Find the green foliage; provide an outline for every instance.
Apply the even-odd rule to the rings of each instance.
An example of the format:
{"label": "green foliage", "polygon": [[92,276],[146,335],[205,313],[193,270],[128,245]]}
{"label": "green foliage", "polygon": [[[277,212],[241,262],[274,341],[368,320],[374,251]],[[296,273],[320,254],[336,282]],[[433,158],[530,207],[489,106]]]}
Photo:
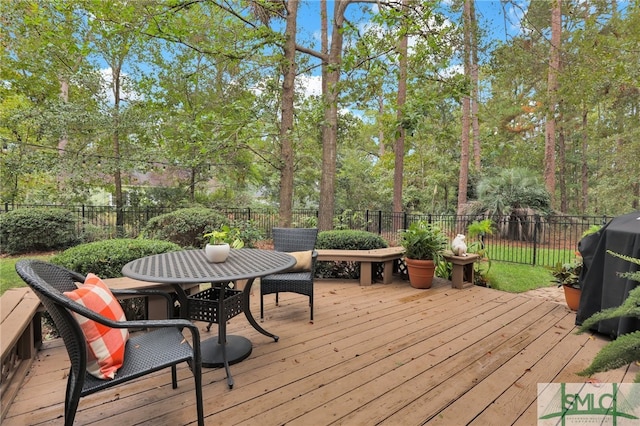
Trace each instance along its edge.
{"label": "green foliage", "polygon": [[478,185],[478,200],[486,212],[491,216],[500,216],[507,215],[515,209],[529,208],[539,212],[546,212],[550,210],[551,200],[547,191],[536,175],[531,170],[521,168],[519,169],[509,169],[501,170],[497,175],[488,177],[481,180]]}
{"label": "green foliage", "polygon": [[602,227],[601,225],[592,225],[586,230],[585,230],[581,236],[581,238],[583,238],[587,236],[595,233],[599,231]]}
{"label": "green foliage", "polygon": [[256,243],[264,239],[265,237],[263,230],[259,228],[255,222],[251,221],[243,221],[237,220],[232,222],[232,227],[238,230],[237,238],[238,238],[243,242],[243,246],[249,248],[254,248]]}
{"label": "green foliage", "polygon": [[474,221],[468,226],[467,231],[470,240],[467,249],[469,253],[474,253],[480,255],[480,261],[474,263],[474,278],[475,284],[483,286],[489,286],[487,276],[492,264],[491,260],[488,256],[486,247],[482,239],[483,235],[491,235],[493,232],[493,223],[491,219],[484,219],[480,221]]}
{"label": "green foliage", "polygon": [[364,231],[348,230],[335,230],[333,231],[323,231],[318,234],[316,244],[316,248],[321,249],[365,250],[369,250],[388,247],[387,242],[379,235]]}
{"label": "green foliage", "polygon": [[420,260],[439,260],[448,243],[447,237],[442,231],[440,227],[434,224],[423,221],[418,221],[410,224],[409,228],[400,232],[400,245],[405,248],[405,254],[408,258]]}
{"label": "green foliage", "polygon": [[436,263],[435,276],[448,280],[452,280],[453,267],[452,263],[442,260],[441,260]]}
{"label": "green foliage", "polygon": [[169,241],[177,244],[183,247],[202,247],[204,233],[212,229],[216,229],[223,225],[228,223],[228,220],[220,214],[212,210],[204,208],[189,208],[177,210],[163,215],[157,216],[149,220],[142,232],[146,238],[156,239]]}
{"label": "green foliage", "polygon": [[[589,366],[578,374],[585,376],[589,376],[595,373],[606,371],[624,366],[632,362],[640,362],[640,331],[634,331],[634,332],[622,335],[602,348]],[[640,318],[640,285],[629,292],[629,294],[621,306],[606,309],[596,313],[583,322],[579,329],[578,333],[583,333],[599,322],[599,321],[624,317],[631,317]],[[640,265],[640,259],[627,256],[608,251],[608,253],[615,256],[636,264]],[[640,271],[635,271],[620,275],[640,282]],[[639,371],[633,381],[640,384],[640,372]]]}
{"label": "green foliage", "polygon": [[50,262],[82,274],[93,273],[103,278],[113,278],[122,276],[122,267],[127,263],[136,259],[151,255],[180,250],[181,246],[166,241],[137,239],[114,239],[84,244],[68,249],[52,258]]}
{"label": "green foliage", "polygon": [[484,220],[472,222],[467,228],[467,232],[470,239],[474,239],[482,235],[491,235],[493,232],[492,228],[493,224],[492,219],[484,219]]}
{"label": "green foliage", "polygon": [[583,267],[583,263],[581,259],[570,263],[557,263],[554,267],[550,269],[555,281],[559,286],[566,285],[578,289],[580,289],[579,277]]}
{"label": "green foliage", "polygon": [[233,248],[240,248],[244,247],[244,243],[239,236],[240,232],[238,228],[232,228],[227,225],[224,225],[219,228],[211,231],[204,234],[203,237],[209,241],[208,244],[214,245],[229,244]]}
{"label": "green foliage", "polygon": [[79,243],[76,227],[76,216],[67,210],[55,208],[29,208],[27,209],[17,209],[0,215],[0,248],[3,253],[16,254],[39,251],[47,251],[66,248]]}
{"label": "green foliage", "polygon": [[[316,249],[364,250],[369,250],[388,247],[387,242],[379,235],[364,231],[350,230],[336,230],[332,231],[323,231],[318,234],[316,245]],[[354,279],[359,278],[359,267],[357,262],[329,262],[324,261],[316,263],[316,276],[326,278],[335,278]]]}

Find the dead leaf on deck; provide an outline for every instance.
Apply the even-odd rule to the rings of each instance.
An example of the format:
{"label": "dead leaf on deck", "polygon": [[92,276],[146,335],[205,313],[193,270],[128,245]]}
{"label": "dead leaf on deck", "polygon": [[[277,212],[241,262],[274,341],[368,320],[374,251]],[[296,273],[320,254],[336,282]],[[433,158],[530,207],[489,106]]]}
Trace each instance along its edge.
{"label": "dead leaf on deck", "polygon": [[332,349],[335,351],[333,352],[339,352],[339,349],[337,348]]}
{"label": "dead leaf on deck", "polygon": [[336,294],[338,293],[334,290],[332,290],[331,289],[330,294]]}

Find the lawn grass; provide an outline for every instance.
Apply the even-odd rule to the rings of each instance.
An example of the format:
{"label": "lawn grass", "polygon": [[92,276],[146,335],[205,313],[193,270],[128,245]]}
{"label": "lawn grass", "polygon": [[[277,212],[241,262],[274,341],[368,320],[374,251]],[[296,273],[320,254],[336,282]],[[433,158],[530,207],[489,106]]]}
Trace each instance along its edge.
{"label": "lawn grass", "polygon": [[553,276],[548,268],[540,266],[535,266],[493,261],[490,269],[487,275],[490,287],[498,290],[515,293],[519,293],[543,287],[548,287],[557,285],[553,281]]}
{"label": "lawn grass", "polygon": [[48,253],[50,254],[34,255],[26,255],[23,257],[6,257],[0,258],[0,295],[2,295],[7,289],[26,286],[26,284],[17,274],[15,270],[15,264],[21,259],[30,259],[47,260],[53,257],[54,253]]}
{"label": "lawn grass", "polygon": [[494,261],[516,262],[519,264],[532,264],[535,256],[535,264],[552,267],[559,263],[568,263],[574,260],[576,256],[575,250],[563,249],[557,249],[539,248],[534,252],[533,247],[521,247],[501,246],[487,245],[486,255]]}

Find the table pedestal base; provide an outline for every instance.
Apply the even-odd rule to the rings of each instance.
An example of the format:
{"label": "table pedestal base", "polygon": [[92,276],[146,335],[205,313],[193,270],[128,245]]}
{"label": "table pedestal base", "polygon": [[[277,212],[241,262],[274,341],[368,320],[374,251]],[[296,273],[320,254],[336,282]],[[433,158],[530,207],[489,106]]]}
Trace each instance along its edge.
{"label": "table pedestal base", "polygon": [[252,351],[252,345],[250,340],[241,336],[231,335],[226,337],[227,342],[224,346],[218,343],[218,336],[214,337],[201,342],[202,364],[203,367],[213,368],[226,366],[224,364],[223,350],[226,349],[226,355],[229,366],[242,361],[248,357]]}

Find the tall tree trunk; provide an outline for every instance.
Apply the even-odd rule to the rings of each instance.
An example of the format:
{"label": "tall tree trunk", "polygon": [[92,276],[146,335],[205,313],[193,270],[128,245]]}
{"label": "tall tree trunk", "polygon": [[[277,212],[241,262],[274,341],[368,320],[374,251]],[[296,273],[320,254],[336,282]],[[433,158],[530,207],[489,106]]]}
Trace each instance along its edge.
{"label": "tall tree trunk", "polygon": [[554,203],[556,182],[555,179],[555,148],[556,140],[555,136],[556,130],[556,99],[558,88],[558,75],[560,64],[561,30],[562,21],[561,18],[561,0],[553,0],[552,6],[551,27],[552,34],[551,38],[550,55],[548,75],[547,98],[548,104],[545,128],[544,178],[546,187],[551,197],[553,207]]}
{"label": "tall tree trunk", "polygon": [[335,207],[335,180],[336,174],[337,146],[339,83],[341,67],[343,36],[342,32],[344,21],[344,12],[350,1],[334,1],[334,9],[330,48],[328,55],[326,74],[326,90],[323,84],[325,106],[324,119],[321,131],[323,144],[322,165],[322,173],[320,185],[320,200],[318,222],[318,230],[331,230],[333,226],[333,218]]}
{"label": "tall tree trunk", "polygon": [[566,162],[567,154],[567,145],[566,143],[562,117],[562,106],[560,106],[560,116],[558,132],[558,162],[559,166],[558,181],[560,196],[560,211],[564,213],[568,212],[568,202],[567,179],[567,166]]}
{"label": "tall tree trunk", "polygon": [[475,11],[475,0],[470,0],[470,14],[469,14],[471,30],[471,82],[472,88],[471,111],[472,123],[474,167],[476,171],[481,171],[481,146],[478,116],[479,104],[479,89],[478,82],[479,78],[478,57],[478,33],[476,16]]}
{"label": "tall tree trunk", "polygon": [[116,232],[119,237],[124,236],[124,200],[122,188],[122,180],[120,158],[120,141],[119,137],[120,127],[120,122],[119,109],[121,97],[121,68],[122,64],[119,63],[112,67],[112,79],[114,99],[113,120],[112,146],[115,165],[114,166],[114,179],[115,193],[116,215]]}
{"label": "tall tree trunk", "polygon": [[588,118],[588,108],[583,103],[582,123],[581,140],[582,138],[581,161],[581,197],[580,210],[582,214],[586,213],[588,206],[588,183],[589,179],[588,172],[588,158],[587,154],[588,146],[588,134],[587,130]]}
{"label": "tall tree trunk", "polygon": [[[395,142],[395,147],[394,151],[395,157],[394,170],[393,203],[393,209],[394,215],[403,211],[402,201],[403,181],[404,149],[406,130],[403,125],[403,112],[406,101],[407,83],[408,49],[408,36],[405,29],[399,41],[398,51],[399,55],[399,73],[397,103],[397,131],[398,137]],[[402,0],[402,5],[403,11],[405,11],[409,0]],[[401,228],[401,225],[395,228]]]}
{"label": "tall tree trunk", "polygon": [[286,4],[287,11],[285,35],[284,53],[285,61],[283,72],[282,99],[280,132],[281,150],[280,189],[279,225],[283,227],[290,227],[292,220],[294,168],[293,136],[295,83],[296,67],[295,57],[296,49],[296,43],[298,0],[289,0]]}
{"label": "tall tree trunk", "polygon": [[[457,211],[460,215],[467,200],[467,192],[469,165],[469,149],[470,141],[469,137],[470,125],[470,103],[471,101],[469,93],[466,93],[462,100],[462,117],[461,148],[458,191],[458,196]],[[464,38],[463,52],[464,60],[464,74],[466,79],[470,81],[471,65],[471,33],[470,10],[470,2],[473,0],[464,0],[464,7],[463,16]]]}
{"label": "tall tree trunk", "polygon": [[380,89],[381,91],[378,96],[378,122],[379,130],[378,130],[379,156],[382,157],[386,152],[384,143],[385,139],[384,130],[383,120],[384,108],[385,104],[384,103],[384,95],[382,87]]}

